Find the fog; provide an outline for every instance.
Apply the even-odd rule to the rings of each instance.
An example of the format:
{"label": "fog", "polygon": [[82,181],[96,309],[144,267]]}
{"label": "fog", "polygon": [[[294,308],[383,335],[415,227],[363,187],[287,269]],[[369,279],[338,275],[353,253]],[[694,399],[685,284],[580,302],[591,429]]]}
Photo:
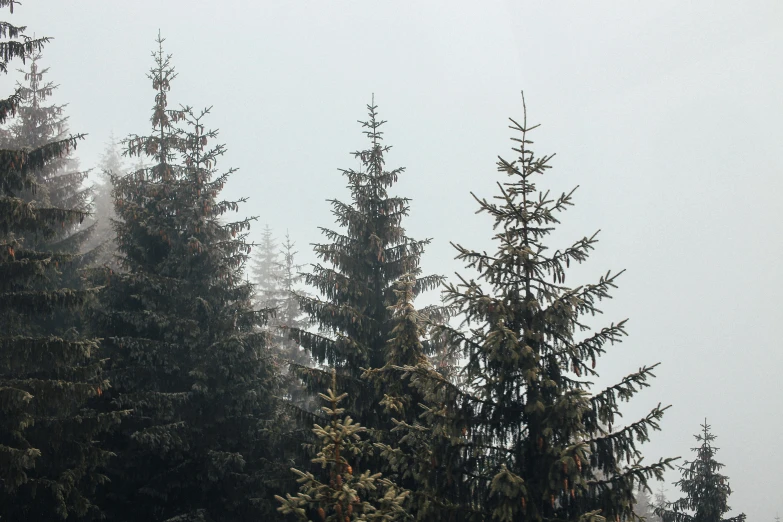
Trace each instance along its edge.
{"label": "fog", "polygon": [[[781,324],[783,210],[778,200],[783,192],[783,129],[778,121],[783,111],[783,5],[779,2],[467,2],[273,2],[176,0],[135,2],[29,0],[10,19],[54,40],[45,48],[41,65],[50,67],[49,78],[60,85],[56,100],[68,103],[71,131],[89,133],[76,152],[83,167],[95,166],[111,131],[118,137],[147,132],[154,93],[146,76],[159,29],[179,75],[172,85],[170,102],[213,108],[208,126],[217,127],[228,150],[222,165],[240,168],[224,190],[227,197],[249,196],[241,213],[260,217],[253,237],[268,223],[280,239],[289,230],[302,262],[314,262],[309,244],[322,240],[317,227],[334,224],[326,198],[346,198],[347,190],[338,169],[357,166],[350,153],[366,144],[359,123],[374,92],[390,146],[388,165],[407,168],[393,192],[413,199],[406,228],[413,238],[434,238],[422,261],[424,273],[474,275],[455,261],[451,241],[477,249],[490,248],[491,222],[477,215],[470,191],[489,198],[495,194],[496,155],[512,156],[507,117],[521,118],[523,89],[530,121],[543,125],[532,134],[538,154],[556,153],[551,173],[541,183],[555,192],[581,186],[555,238],[561,246],[601,228],[599,246],[587,264],[569,272],[568,284],[589,283],[608,270],[628,269],[598,325],[629,317],[629,337],[598,368],[609,383],[645,364],[661,362],[654,384],[623,409],[630,422],[659,402],[673,405],[644,451],[648,461],[679,455],[691,460],[695,434],[705,417],[712,426],[733,489],[730,505],[753,521],[771,521],[783,508],[779,485],[783,454],[776,450],[783,427]],[[666,474],[669,499],[678,497],[676,472]],[[5,93],[19,76],[1,77]],[[436,291],[420,299],[421,303],[437,302]]]}

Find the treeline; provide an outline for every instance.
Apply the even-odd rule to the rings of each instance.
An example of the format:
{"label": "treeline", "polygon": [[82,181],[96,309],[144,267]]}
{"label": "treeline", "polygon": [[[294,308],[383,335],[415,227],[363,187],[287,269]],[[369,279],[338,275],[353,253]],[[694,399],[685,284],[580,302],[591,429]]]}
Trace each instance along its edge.
{"label": "treeline", "polygon": [[[362,126],[367,148],[353,153],[361,168],[341,170],[350,190],[350,201],[329,200],[336,221],[321,229],[323,242],[313,247],[319,261],[308,268],[297,264],[295,242],[287,236],[279,244],[268,227],[257,245],[247,239],[255,217],[231,221],[230,215],[247,202],[220,198],[235,169],[221,167],[225,147],[209,124],[209,110],[168,104],[169,91],[180,82],[159,35],[150,68],[151,128],[108,146],[95,177],[80,169],[73,152],[84,136],[70,133],[64,107],[49,102],[57,86],[49,81],[41,52],[49,39],[26,37],[24,28],[1,23],[3,73],[17,62],[23,65],[17,90],[0,105],[0,521],[99,520],[146,522],[305,520],[322,521],[626,521],[644,516],[670,522],[723,520],[730,488],[714,457],[713,437],[705,421],[695,460],[682,465],[681,501],[650,500],[652,486],[675,461],[670,457],[642,465],[642,449],[667,409],[659,405],[637,420],[621,425],[619,405],[649,385],[656,365],[644,366],[603,391],[590,389],[599,359],[625,335],[625,320],[592,331],[584,322],[615,287],[621,272],[610,273],[591,284],[567,286],[569,265],[586,261],[598,240],[594,234],[561,249],[548,248],[546,240],[573,201],[573,191],[556,196],[536,187],[550,168],[552,155],[535,155],[525,108],[511,122],[513,159],[499,158],[497,193],[492,199],[475,196],[477,209],[493,217],[494,253],[453,245],[467,272],[452,282],[419,269],[429,240],[408,237],[404,225],[411,202],[392,190],[405,169],[386,165],[390,151],[374,101]],[[439,289],[443,294],[442,306],[416,308],[417,295]],[[0,0],[0,8],[13,10],[13,0]]]}

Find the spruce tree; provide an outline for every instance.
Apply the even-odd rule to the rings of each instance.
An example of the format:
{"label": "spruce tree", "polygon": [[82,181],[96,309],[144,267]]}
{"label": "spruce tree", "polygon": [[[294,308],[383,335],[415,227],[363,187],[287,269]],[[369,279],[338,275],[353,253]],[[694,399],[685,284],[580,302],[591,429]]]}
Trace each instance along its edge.
{"label": "spruce tree", "polygon": [[644,488],[639,488],[636,494],[636,504],[634,512],[638,517],[642,518],[648,522],[661,522],[659,517],[655,514],[655,501],[650,497],[650,493]]}
{"label": "spruce tree", "polygon": [[696,454],[696,460],[684,462],[680,467],[681,479],[675,484],[685,496],[673,502],[666,502],[664,506],[657,508],[656,513],[663,522],[743,522],[746,518],[745,513],[734,517],[724,518],[725,514],[731,509],[727,503],[731,490],[727,476],[719,472],[725,466],[714,459],[718,449],[712,444],[717,437],[710,432],[710,427],[705,421],[702,427],[702,432],[694,435],[700,446],[692,449]]}
{"label": "spruce tree", "polygon": [[95,224],[95,230],[92,236],[83,247],[86,252],[96,248],[100,248],[99,254],[95,256],[94,263],[98,265],[108,265],[115,269],[119,268],[115,262],[116,251],[115,236],[112,224],[116,217],[112,195],[113,186],[111,176],[122,177],[126,172],[118,142],[112,133],[101,156],[98,166],[98,180],[93,187],[93,196],[91,208],[92,213],[91,222]]}
{"label": "spruce tree", "polygon": [[[409,199],[388,193],[403,172],[404,168],[386,169],[385,162],[390,147],[383,144],[382,122],[374,102],[367,106],[369,116],[367,121],[361,122],[370,147],[352,154],[360,163],[359,170],[349,169],[341,171],[348,181],[351,197],[350,204],[331,199],[332,211],[341,230],[320,229],[329,242],[315,245],[314,251],[323,263],[314,264],[311,272],[305,276],[305,282],[316,289],[323,297],[300,296],[299,300],[302,308],[318,328],[318,333],[291,327],[291,336],[320,364],[326,363],[336,369],[339,386],[348,392],[351,403],[345,407],[375,438],[383,439],[393,425],[381,404],[383,393],[362,376],[365,370],[383,368],[388,362],[388,346],[396,323],[391,308],[396,302],[395,283],[406,274],[414,278],[411,289],[413,297],[440,284],[441,276],[421,276],[420,259],[428,240],[414,240],[406,235],[402,223],[409,211]],[[329,381],[328,372],[319,369],[294,366],[309,389],[318,393]]]}
{"label": "spruce tree", "polygon": [[360,457],[368,450],[360,435],[367,430],[351,419],[339,405],[348,394],[337,395],[336,371],[332,370],[332,383],[326,394],[318,394],[328,404],[322,408],[329,423],[322,426],[316,424],[312,430],[320,442],[320,450],[312,462],[321,466],[325,476],[319,480],[313,473],[300,471],[294,468],[290,470],[299,477],[300,491],[296,496],[276,497],[282,505],[277,509],[284,514],[294,514],[299,520],[319,522],[381,521],[387,522],[410,519],[405,509],[405,503],[409,492],[402,490],[391,481],[383,478],[381,474],[358,468]]}
{"label": "spruce tree", "polygon": [[295,243],[291,240],[290,235],[286,232],[285,240],[282,244],[280,253],[283,260],[280,264],[279,286],[281,293],[281,299],[278,304],[275,321],[283,331],[279,338],[283,356],[288,360],[301,365],[309,364],[310,360],[306,352],[286,334],[287,329],[294,329],[303,330],[307,328],[308,324],[307,318],[300,306],[297,296],[303,294],[299,286],[303,279],[301,272],[303,265],[297,264],[296,259]]}
{"label": "spruce tree", "polygon": [[281,293],[280,284],[282,275],[281,270],[280,253],[271,228],[266,224],[260,242],[257,246],[252,271],[253,281],[255,285],[255,305],[259,308],[277,308],[281,300]]}
{"label": "spruce tree", "polygon": [[[59,115],[40,104],[53,88],[39,85],[43,73],[35,62],[48,38],[33,39],[24,35],[24,29],[2,21],[0,28],[2,54],[0,70],[7,73],[9,61],[17,58],[30,65],[27,80],[11,97],[0,101],[0,124],[16,113],[20,117],[10,131],[3,133],[5,142],[0,153],[0,519],[18,521],[55,520],[69,518],[93,519],[101,515],[91,499],[94,488],[105,479],[100,470],[111,455],[92,441],[119,421],[120,413],[99,414],[86,406],[89,401],[108,387],[102,371],[103,363],[97,356],[98,340],[88,337],[78,328],[80,311],[91,299],[96,289],[85,286],[77,273],[84,260],[74,252],[79,238],[75,232],[85,216],[83,193],[75,187],[82,174],[62,173],[69,154],[83,136],[67,136],[56,131]],[[14,7],[12,0],[0,0],[0,9]]]}
{"label": "spruce tree", "polygon": [[[270,332],[274,346],[281,361],[280,367],[282,371],[283,381],[282,393],[287,400],[302,410],[310,412],[317,410],[317,404],[314,397],[305,389],[302,383],[293,372],[289,371],[289,364],[295,364],[301,366],[308,366],[311,361],[309,355],[293,340],[289,337],[288,332],[292,328],[305,329],[309,326],[307,318],[299,304],[298,295],[303,295],[299,286],[303,278],[301,271],[303,265],[296,264],[296,257],[295,245],[287,232],[279,253],[282,259],[278,267],[278,282],[279,298],[274,317],[270,321]],[[289,426],[296,425],[295,418],[290,418]]]}
{"label": "spruce tree", "polygon": [[639,445],[648,440],[650,430],[657,430],[665,409],[658,406],[636,422],[618,427],[619,402],[629,400],[640,388],[648,386],[655,367],[644,367],[603,390],[592,393],[589,378],[596,375],[595,364],[608,348],[625,336],[625,320],[591,332],[584,319],[599,313],[598,301],[609,297],[619,274],[608,273],[594,284],[572,287],[565,285],[566,269],[573,263],[584,263],[597,240],[595,234],[551,253],[543,240],[557,226],[560,213],[572,205],[573,191],[555,197],[536,188],[536,181],[549,169],[552,156],[536,157],[531,150],[526,114],[521,125],[511,119],[518,160],[498,159],[498,170],[508,178],[499,184],[494,202],[474,196],[481,211],[493,217],[495,252],[475,251],[456,244],[457,257],[479,273],[477,279],[459,276],[459,284],[449,284],[444,291],[446,303],[459,311],[463,327],[435,326],[438,340],[459,350],[465,362],[465,386],[455,386],[427,365],[405,368],[426,399],[422,422],[427,425],[435,480],[419,490],[423,505],[438,507],[428,520],[466,520],[531,521],[596,519],[619,520],[633,517],[634,491],[653,477],[660,478],[672,459],[644,465]]}
{"label": "spruce tree", "polygon": [[[58,86],[45,78],[50,69],[39,66],[43,55],[37,51],[27,56],[27,68],[18,70],[24,76],[24,81],[17,84],[20,102],[16,110],[17,116],[10,126],[7,146],[32,150],[53,142],[63,141],[69,136],[68,118],[65,114],[66,105],[49,102]],[[38,188],[34,191],[19,191],[18,195],[25,200],[53,207],[73,209],[87,216],[90,210],[91,189],[83,185],[90,172],[78,170],[78,162],[73,156],[72,148],[61,156],[54,158],[33,172]],[[27,235],[27,247],[73,254],[80,253],[94,231],[94,227],[84,225],[79,221],[62,227],[58,233],[51,235]],[[78,277],[72,269],[66,275],[73,284]],[[86,265],[94,256],[82,256],[80,267]]]}
{"label": "spruce tree", "polygon": [[[665,508],[667,501],[665,490],[662,484],[655,493],[653,503],[653,513],[659,508]],[[661,518],[658,515],[654,515],[659,519]]]}
{"label": "spruce tree", "polygon": [[285,243],[278,246],[271,229],[267,224],[263,232],[261,241],[255,248],[256,255],[253,270],[253,281],[255,286],[254,301],[256,308],[274,310],[274,314],[267,323],[266,328],[270,338],[270,342],[284,361],[293,362],[301,365],[309,362],[307,355],[288,335],[286,328],[307,328],[307,323],[300,308],[297,297],[298,285],[303,280],[299,271],[303,266],[295,264],[294,244],[287,233]]}
{"label": "spruce tree", "polygon": [[111,443],[121,457],[105,496],[113,521],[258,521],[274,512],[271,495],[265,492],[273,476],[275,452],[267,437],[275,409],[273,365],[261,330],[265,313],[252,310],[252,286],[242,274],[251,248],[245,239],[252,218],[231,222],[223,218],[246,200],[223,201],[218,198],[234,168],[220,173],[216,167],[226,147],[214,144],[218,134],[204,125],[209,109],[197,113],[188,107],[172,110],[167,107],[170,84],[176,75],[160,39],[149,76],[155,95],[150,135],[128,137],[126,154],[151,158],[152,165],[122,177],[114,176],[117,243],[122,271],[109,275],[100,322],[111,364],[113,406],[132,408],[134,412]]}

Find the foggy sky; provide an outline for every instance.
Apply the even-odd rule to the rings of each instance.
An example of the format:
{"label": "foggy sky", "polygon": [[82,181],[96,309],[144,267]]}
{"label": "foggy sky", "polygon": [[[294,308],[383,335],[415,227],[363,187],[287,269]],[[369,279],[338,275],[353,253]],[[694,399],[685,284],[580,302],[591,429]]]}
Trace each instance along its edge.
{"label": "foggy sky", "polygon": [[[347,198],[346,182],[336,169],[358,166],[348,153],[367,146],[358,123],[374,92],[391,149],[387,165],[407,167],[394,193],[413,198],[407,229],[414,238],[434,238],[422,262],[425,273],[475,275],[454,261],[450,240],[477,249],[492,248],[490,221],[475,214],[471,195],[494,197],[496,155],[512,158],[507,117],[521,118],[520,89],[525,91],[530,121],[543,126],[532,134],[538,154],[558,153],[540,187],[560,191],[579,185],[574,208],[564,215],[553,250],[601,228],[600,241],[591,261],[568,274],[567,284],[590,283],[609,270],[628,269],[598,325],[629,317],[629,337],[598,364],[604,386],[645,364],[662,363],[651,387],[622,409],[631,423],[659,402],[673,405],[644,451],[647,461],[678,455],[692,459],[693,436],[706,417],[712,426],[734,491],[729,504],[754,522],[771,521],[783,508],[780,480],[783,453],[776,450],[783,427],[781,323],[783,213],[778,202],[783,188],[783,126],[783,2],[708,2],[519,2],[475,1],[378,2],[119,0],[26,0],[9,20],[53,38],[41,63],[60,86],[56,100],[69,103],[71,130],[90,134],[76,151],[83,167],[94,166],[112,130],[117,137],[148,132],[154,93],[146,77],[159,28],[178,72],[169,101],[214,109],[209,122],[229,149],[222,166],[239,168],[223,193],[229,198],[249,196],[241,215],[258,215],[254,238],[267,222],[281,238],[288,227],[304,262],[314,261],[309,244],[322,240],[316,227],[334,225],[326,198]],[[672,471],[665,486],[670,499],[678,497]],[[14,75],[1,78],[3,94],[10,91]],[[420,302],[438,299],[434,292]]]}

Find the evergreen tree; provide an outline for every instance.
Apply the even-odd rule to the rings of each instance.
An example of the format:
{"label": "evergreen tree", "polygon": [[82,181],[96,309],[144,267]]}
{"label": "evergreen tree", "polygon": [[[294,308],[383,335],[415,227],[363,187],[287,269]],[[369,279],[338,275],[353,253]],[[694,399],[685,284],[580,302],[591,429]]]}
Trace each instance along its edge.
{"label": "evergreen tree", "polygon": [[352,420],[350,416],[343,417],[345,410],[338,405],[348,394],[337,395],[336,372],[332,371],[332,384],[326,394],[318,394],[329,405],[322,408],[329,422],[323,427],[317,424],[312,431],[321,442],[321,448],[313,462],[320,465],[328,479],[320,480],[312,473],[291,469],[299,478],[300,490],[297,496],[275,497],[283,505],[277,509],[284,514],[294,514],[299,520],[323,522],[384,521],[404,520],[409,518],[404,505],[409,492],[400,490],[393,482],[383,478],[381,473],[372,473],[368,470],[360,474],[354,474],[354,466],[358,466],[359,458],[366,450],[366,444],[362,444],[361,435],[366,429]]}
{"label": "evergreen tree", "polygon": [[[17,116],[9,129],[8,142],[3,145],[15,148],[24,148],[33,150],[53,142],[63,141],[69,135],[68,118],[65,114],[65,105],[49,103],[49,99],[59,87],[45,78],[50,69],[40,67],[41,53],[35,52],[27,56],[28,68],[17,71],[24,75],[24,83],[17,84],[20,102],[16,110]],[[71,149],[61,156],[52,159],[33,173],[38,186],[35,191],[19,191],[18,195],[26,201],[59,208],[67,208],[80,212],[85,216],[89,215],[90,188],[83,186],[89,172],[78,170],[78,161],[73,157]],[[82,251],[82,247],[94,232],[94,228],[81,226],[83,221],[77,221],[61,228],[55,235],[27,235],[27,245],[31,248],[76,254]],[[66,274],[72,284],[79,278],[73,270]],[[83,257],[80,267],[90,261],[93,256]]]}
{"label": "evergreen tree", "polygon": [[224,223],[222,217],[246,200],[222,201],[217,198],[234,169],[219,174],[216,165],[225,151],[224,145],[213,145],[218,132],[206,129],[204,121],[209,109],[197,113],[187,107],[173,111],[166,106],[170,84],[176,75],[160,39],[149,76],[155,93],[151,133],[147,136],[130,136],[126,143],[128,156],[148,156],[154,164],[123,177],[113,176],[118,250],[122,271],[111,276],[103,296],[104,307],[99,319],[111,358],[112,405],[133,408],[134,413],[111,444],[122,457],[105,497],[113,521],[257,521],[275,511],[266,489],[273,477],[275,452],[267,437],[275,409],[273,366],[261,331],[265,314],[251,309],[252,287],[242,274],[251,248],[245,240],[251,219]]}
{"label": "evergreen tree", "polygon": [[626,426],[617,427],[618,402],[630,399],[651,378],[654,367],[644,367],[596,394],[589,390],[596,360],[625,334],[625,320],[580,337],[577,332],[589,330],[582,317],[598,314],[597,301],[608,297],[618,275],[607,274],[595,284],[575,287],[565,286],[565,273],[570,264],[585,262],[597,239],[589,236],[551,254],[543,242],[558,222],[558,215],[572,204],[573,191],[555,198],[537,190],[533,180],[547,171],[552,156],[536,157],[531,151],[526,116],[521,125],[512,120],[517,161],[498,160],[498,169],[510,179],[498,184],[499,194],[492,202],[476,197],[481,212],[489,213],[494,219],[496,253],[490,254],[455,245],[460,260],[479,272],[478,279],[460,278],[460,284],[449,284],[445,291],[446,304],[458,310],[466,327],[435,326],[438,340],[459,348],[465,361],[465,386],[455,386],[427,365],[405,367],[414,383],[426,397],[422,421],[428,427],[429,449],[436,478],[418,490],[423,508],[436,506],[439,512],[427,515],[429,520],[469,520],[528,521],[632,518],[635,491],[653,477],[660,477],[673,458],[644,466],[638,445],[648,440],[649,430],[656,429],[665,409],[657,406],[646,416]]}
{"label": "evergreen tree", "polygon": [[[387,346],[396,323],[391,308],[396,302],[395,283],[406,273],[413,277],[412,296],[438,285],[443,279],[439,276],[421,276],[419,262],[428,240],[414,240],[407,236],[401,222],[409,211],[409,199],[389,195],[389,190],[403,172],[403,168],[386,170],[385,157],[391,147],[383,145],[381,127],[385,122],[379,119],[376,105],[372,102],[368,107],[369,119],[361,123],[370,142],[369,148],[352,154],[362,164],[359,170],[342,170],[351,193],[351,203],[330,200],[337,223],[344,231],[321,229],[329,243],[315,245],[314,252],[327,266],[317,263],[305,277],[306,284],[316,288],[323,297],[299,296],[300,305],[318,328],[317,333],[300,328],[290,328],[292,338],[307,350],[318,364],[327,363],[336,369],[339,386],[348,391],[351,402],[346,409],[379,440],[394,426],[380,403],[384,396],[374,385],[360,378],[366,369],[378,369],[387,365],[389,352]],[[328,373],[322,370],[294,365],[310,391],[319,391],[329,383]]]}
{"label": "evergreen tree", "polygon": [[288,360],[300,365],[305,365],[310,362],[310,358],[304,350],[286,334],[286,329],[305,330],[309,325],[307,319],[299,304],[298,295],[304,295],[299,287],[303,279],[301,272],[303,265],[297,264],[295,258],[297,253],[294,249],[295,245],[287,232],[280,252],[283,260],[279,266],[279,286],[281,293],[281,298],[277,308],[275,322],[283,331],[279,338],[282,354]]}
{"label": "evergreen tree", "polygon": [[[84,259],[74,253],[81,236],[76,231],[85,216],[84,193],[76,187],[83,177],[80,173],[62,172],[70,152],[82,136],[66,136],[57,129],[62,122],[59,110],[40,104],[54,88],[40,83],[45,70],[37,70],[37,59],[47,38],[32,39],[24,35],[25,28],[2,22],[0,26],[0,70],[7,73],[9,61],[18,58],[31,65],[25,81],[11,97],[0,101],[0,124],[17,112],[19,119],[5,134],[0,157],[0,520],[19,521],[53,520],[80,517],[86,520],[100,515],[91,498],[94,488],[104,480],[101,469],[111,455],[92,442],[119,420],[121,413],[98,414],[85,406],[90,398],[100,394],[107,386],[97,354],[98,340],[86,337],[77,327],[80,310],[89,302],[96,289],[84,286],[77,272]],[[0,0],[0,9],[8,7],[13,12],[13,0]]]}
{"label": "evergreen tree", "polygon": [[[299,304],[298,295],[303,295],[299,287],[303,277],[300,272],[303,266],[295,263],[296,252],[294,243],[286,232],[285,241],[281,246],[280,254],[283,260],[278,267],[279,273],[278,277],[279,299],[274,317],[270,322],[274,345],[281,360],[281,366],[283,377],[283,393],[290,403],[305,411],[311,412],[317,410],[317,404],[314,397],[306,390],[296,375],[288,370],[291,363],[301,366],[309,365],[311,361],[307,353],[286,333],[293,328],[305,330],[309,325],[307,319]],[[294,418],[290,418],[288,426],[297,424]]]}
{"label": "evergreen tree", "polygon": [[664,488],[662,484],[659,489],[655,494],[653,504],[652,503],[653,508],[653,512],[656,519],[660,520],[660,518],[655,512],[660,508],[665,508],[666,504],[667,504],[667,500]]}
{"label": "evergreen tree", "polygon": [[[116,251],[115,234],[111,222],[116,219],[112,194],[113,187],[111,176],[121,177],[126,173],[118,143],[112,133],[100,160],[98,166],[98,181],[93,187],[92,211],[93,215],[91,220],[95,227],[95,231],[84,247],[87,252],[95,248],[101,248],[100,253],[96,256],[95,263],[99,265],[108,265],[115,269],[119,268],[115,262]],[[136,171],[144,167],[140,166]]]}
{"label": "evergreen tree", "polygon": [[654,510],[656,508],[654,499],[651,498],[649,493],[645,488],[641,488],[637,491],[636,498],[636,506],[634,510],[635,513],[638,517],[642,518],[648,522],[661,522],[659,517],[655,514]]}
{"label": "evergreen tree", "polygon": [[260,308],[277,308],[281,300],[281,294],[280,283],[282,278],[280,256],[277,244],[270,226],[266,225],[262,233],[261,241],[256,250],[257,254],[252,269],[253,281],[255,285],[255,307]]}
{"label": "evergreen tree", "polygon": [[656,514],[665,522],[744,522],[746,515],[742,514],[728,518],[722,518],[731,509],[727,503],[731,490],[727,476],[719,472],[725,466],[714,459],[718,449],[712,443],[717,437],[710,432],[710,427],[705,420],[701,433],[695,435],[696,440],[700,443],[698,447],[692,449],[696,454],[696,460],[686,461],[683,466],[679,466],[682,478],[675,484],[685,496],[673,502],[666,502],[665,506],[656,509]]}
{"label": "evergreen tree", "polygon": [[287,233],[285,243],[278,250],[278,245],[273,237],[271,228],[267,225],[263,233],[261,242],[256,249],[257,255],[253,269],[255,288],[254,300],[256,308],[274,310],[264,329],[268,336],[268,342],[278,357],[278,365],[281,370],[283,396],[291,402],[308,411],[313,409],[312,397],[305,391],[300,381],[288,370],[288,364],[307,365],[310,361],[307,353],[286,333],[289,328],[306,328],[308,324],[300,307],[297,297],[298,286],[302,279],[299,271],[302,267],[295,263],[294,245]]}

